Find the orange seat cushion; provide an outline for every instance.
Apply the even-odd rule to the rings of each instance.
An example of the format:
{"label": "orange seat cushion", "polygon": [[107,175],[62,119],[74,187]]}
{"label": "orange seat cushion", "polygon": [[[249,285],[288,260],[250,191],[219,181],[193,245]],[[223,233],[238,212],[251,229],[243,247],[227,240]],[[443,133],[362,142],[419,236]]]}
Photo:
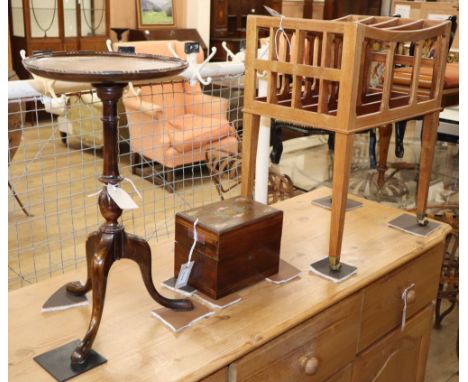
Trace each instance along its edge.
{"label": "orange seat cushion", "polygon": [[171,141],[171,145],[179,152],[189,151],[215,141],[226,137],[232,133],[232,129],[227,120],[210,117],[204,117],[193,114],[186,114],[167,121],[173,130],[169,133]]}
{"label": "orange seat cushion", "polygon": [[[459,63],[450,63],[446,65],[446,69],[444,77],[444,89],[451,89],[459,87]],[[413,68],[409,67],[404,67],[395,69],[394,76],[394,83],[399,85],[410,86],[412,72]],[[432,68],[422,67],[420,71],[419,78],[419,86],[427,89],[431,88],[432,82]]]}

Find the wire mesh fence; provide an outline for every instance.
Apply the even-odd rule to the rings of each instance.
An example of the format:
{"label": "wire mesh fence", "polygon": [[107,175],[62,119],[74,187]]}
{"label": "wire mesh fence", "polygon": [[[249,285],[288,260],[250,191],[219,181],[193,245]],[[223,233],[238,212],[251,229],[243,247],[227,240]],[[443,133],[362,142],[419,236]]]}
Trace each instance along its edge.
{"label": "wire mesh fence", "polygon": [[[221,78],[215,78],[211,84],[203,87],[182,81],[141,85],[126,91],[118,107],[119,121],[119,159],[121,176],[130,181],[121,185],[135,200],[140,208],[125,211],[121,219],[127,231],[144,237],[151,245],[170,236],[174,230],[174,216],[176,212],[202,205],[239,194],[240,161],[238,155],[242,137],[242,76],[228,76]],[[85,260],[84,244],[88,234],[96,230],[103,221],[98,208],[96,194],[103,186],[98,179],[102,170],[102,105],[93,90],[66,94],[66,102],[36,98],[9,100],[9,202],[8,206],[9,230],[9,289],[15,288],[44,279],[76,267]],[[142,196],[140,200],[131,182]]]}

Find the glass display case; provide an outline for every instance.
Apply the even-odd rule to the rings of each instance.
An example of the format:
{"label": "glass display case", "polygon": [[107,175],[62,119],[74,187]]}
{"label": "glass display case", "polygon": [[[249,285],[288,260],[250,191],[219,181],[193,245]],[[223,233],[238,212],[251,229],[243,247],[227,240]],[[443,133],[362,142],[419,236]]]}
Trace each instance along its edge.
{"label": "glass display case", "polygon": [[19,53],[23,48],[29,56],[35,51],[46,50],[58,51],[63,50],[85,50],[106,51],[105,41],[110,34],[109,23],[109,0],[9,0],[9,21],[13,67],[20,78],[30,78],[29,74],[22,66]]}

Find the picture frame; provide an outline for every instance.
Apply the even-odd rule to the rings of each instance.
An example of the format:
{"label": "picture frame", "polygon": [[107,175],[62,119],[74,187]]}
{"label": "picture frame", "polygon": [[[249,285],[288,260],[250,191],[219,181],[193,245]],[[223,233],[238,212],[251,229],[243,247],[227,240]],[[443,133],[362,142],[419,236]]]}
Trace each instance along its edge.
{"label": "picture frame", "polygon": [[175,26],[174,0],[136,0],[137,12],[137,29],[156,28],[161,28]]}

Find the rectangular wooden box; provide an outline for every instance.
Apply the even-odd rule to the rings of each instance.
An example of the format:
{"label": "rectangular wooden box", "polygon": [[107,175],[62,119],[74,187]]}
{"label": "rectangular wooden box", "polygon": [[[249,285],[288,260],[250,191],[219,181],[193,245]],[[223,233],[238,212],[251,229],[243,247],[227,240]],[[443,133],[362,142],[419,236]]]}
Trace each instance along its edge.
{"label": "rectangular wooden box", "polygon": [[188,284],[212,298],[217,299],[255,283],[278,272],[283,215],[282,211],[242,197],[237,197],[176,214],[175,233],[175,252],[174,275],[178,275],[181,265],[187,261],[190,249],[193,243],[193,227],[195,220],[199,219],[197,226],[198,240],[192,258],[195,262]]}

